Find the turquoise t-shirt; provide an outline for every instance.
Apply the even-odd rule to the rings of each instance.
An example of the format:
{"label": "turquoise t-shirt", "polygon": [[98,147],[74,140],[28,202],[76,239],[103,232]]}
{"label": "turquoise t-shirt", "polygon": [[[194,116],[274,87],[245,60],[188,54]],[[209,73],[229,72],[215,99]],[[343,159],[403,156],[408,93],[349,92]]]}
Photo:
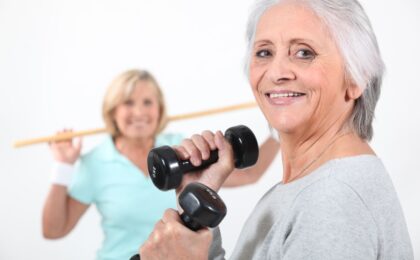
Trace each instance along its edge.
{"label": "turquoise t-shirt", "polygon": [[[140,245],[147,239],[155,224],[163,215],[164,211],[168,208],[176,208],[176,197],[174,191],[162,191],[156,188],[150,178],[145,176],[132,162],[118,152],[110,136],[108,136],[105,141],[90,152],[82,156],[77,166],[76,172],[69,190],[71,197],[85,204],[95,204],[102,218],[101,224],[104,234],[103,244],[97,254],[97,259],[105,260],[116,259],[128,259],[137,252]],[[166,145],[178,145],[181,141],[183,136],[172,134],[161,134],[156,138],[155,147]]]}

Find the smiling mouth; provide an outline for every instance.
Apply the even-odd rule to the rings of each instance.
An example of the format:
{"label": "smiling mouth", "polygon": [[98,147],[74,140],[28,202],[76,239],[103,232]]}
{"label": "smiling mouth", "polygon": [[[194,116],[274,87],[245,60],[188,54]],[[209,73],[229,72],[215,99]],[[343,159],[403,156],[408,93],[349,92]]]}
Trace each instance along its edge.
{"label": "smiling mouth", "polygon": [[265,95],[271,99],[281,98],[298,97],[305,95],[304,93],[296,92],[285,92],[283,93],[266,93]]}
{"label": "smiling mouth", "polygon": [[265,93],[265,95],[269,104],[276,106],[287,106],[295,103],[301,100],[303,96],[307,95],[304,93],[286,90],[280,90],[282,91],[270,92]]}
{"label": "smiling mouth", "polygon": [[132,120],[131,125],[137,127],[141,127],[149,124],[147,123],[149,122],[143,121],[133,121]]}

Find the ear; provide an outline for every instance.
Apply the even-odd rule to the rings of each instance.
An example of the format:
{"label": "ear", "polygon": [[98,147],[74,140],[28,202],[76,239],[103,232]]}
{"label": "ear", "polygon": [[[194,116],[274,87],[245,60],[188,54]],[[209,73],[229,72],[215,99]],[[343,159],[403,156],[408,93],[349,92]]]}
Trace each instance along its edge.
{"label": "ear", "polygon": [[359,98],[362,95],[363,91],[360,87],[353,83],[349,83],[347,88],[346,91],[346,100],[355,100]]}

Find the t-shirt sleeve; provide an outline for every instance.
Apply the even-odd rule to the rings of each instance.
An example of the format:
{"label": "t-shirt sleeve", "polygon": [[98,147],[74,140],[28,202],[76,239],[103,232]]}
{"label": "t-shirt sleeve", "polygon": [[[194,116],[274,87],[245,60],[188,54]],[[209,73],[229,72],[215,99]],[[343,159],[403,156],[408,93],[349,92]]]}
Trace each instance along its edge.
{"label": "t-shirt sleeve", "polygon": [[378,248],[377,239],[378,237],[375,222],[363,202],[352,189],[341,183],[335,181],[335,185],[316,185],[303,192],[296,199],[288,220],[286,235],[282,242],[282,252],[278,252],[283,260],[311,259],[337,260],[344,259],[376,259]]}
{"label": "t-shirt sleeve", "polygon": [[88,170],[88,166],[86,161],[82,158],[78,164],[76,168],[75,173],[73,177],[72,182],[69,188],[68,192],[71,197],[85,204],[91,204],[94,199],[94,185],[93,176],[94,172]]}

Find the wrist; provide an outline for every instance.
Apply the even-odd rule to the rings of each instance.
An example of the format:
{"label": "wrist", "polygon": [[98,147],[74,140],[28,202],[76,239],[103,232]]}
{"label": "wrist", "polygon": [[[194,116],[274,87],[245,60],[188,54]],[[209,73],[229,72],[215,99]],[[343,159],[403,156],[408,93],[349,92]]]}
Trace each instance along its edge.
{"label": "wrist", "polygon": [[69,165],[72,165],[77,161],[78,157],[74,158],[75,159],[71,158],[66,158],[58,157],[54,157],[54,161],[58,163]]}
{"label": "wrist", "polygon": [[74,171],[74,165],[66,162],[56,161],[54,161],[52,166],[50,178],[51,183],[67,187],[71,184],[72,179]]}

